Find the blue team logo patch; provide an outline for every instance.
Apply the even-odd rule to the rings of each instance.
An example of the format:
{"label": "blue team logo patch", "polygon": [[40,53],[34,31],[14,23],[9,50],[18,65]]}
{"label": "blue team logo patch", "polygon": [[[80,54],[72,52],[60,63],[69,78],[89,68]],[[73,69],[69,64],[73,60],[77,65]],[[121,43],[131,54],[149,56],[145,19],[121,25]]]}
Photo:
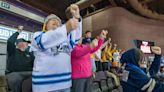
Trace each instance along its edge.
{"label": "blue team logo patch", "polygon": [[54,46],[56,47],[51,48],[51,52],[55,55],[59,54],[60,53],[66,53],[70,54],[70,49],[68,45],[57,45],[59,46]]}

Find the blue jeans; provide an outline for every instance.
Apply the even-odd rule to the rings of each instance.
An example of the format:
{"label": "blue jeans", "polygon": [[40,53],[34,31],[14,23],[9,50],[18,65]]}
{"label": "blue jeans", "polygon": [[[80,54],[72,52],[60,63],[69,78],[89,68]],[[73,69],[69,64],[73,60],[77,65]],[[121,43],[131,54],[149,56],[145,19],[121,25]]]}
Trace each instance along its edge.
{"label": "blue jeans", "polygon": [[65,88],[67,89],[63,89],[54,91],[49,91],[52,92],[71,92],[70,89],[71,88]]}
{"label": "blue jeans", "polygon": [[95,60],[94,59],[90,59],[92,60],[92,72],[96,72],[96,67]]}

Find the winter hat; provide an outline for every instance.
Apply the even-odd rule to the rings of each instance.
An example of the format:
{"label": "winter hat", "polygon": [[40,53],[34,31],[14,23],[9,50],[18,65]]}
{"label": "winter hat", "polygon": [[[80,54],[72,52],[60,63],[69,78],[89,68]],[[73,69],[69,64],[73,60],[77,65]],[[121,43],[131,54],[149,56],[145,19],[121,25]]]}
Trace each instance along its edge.
{"label": "winter hat", "polygon": [[51,14],[49,15],[45,18],[45,19],[42,30],[44,32],[46,32],[46,25],[49,21],[53,19],[57,19],[59,22],[61,26],[61,19],[57,16],[55,14]]}

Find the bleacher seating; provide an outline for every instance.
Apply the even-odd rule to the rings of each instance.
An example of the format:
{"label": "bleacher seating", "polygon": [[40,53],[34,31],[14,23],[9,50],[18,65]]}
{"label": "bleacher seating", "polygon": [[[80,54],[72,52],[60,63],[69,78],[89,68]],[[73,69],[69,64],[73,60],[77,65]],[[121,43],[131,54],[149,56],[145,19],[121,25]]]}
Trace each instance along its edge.
{"label": "bleacher seating", "polygon": [[102,80],[108,79],[107,78],[106,74],[102,71],[97,71],[99,72],[95,73],[95,77],[96,76],[94,81],[100,82]]}
{"label": "bleacher seating", "polygon": [[[120,87],[116,87],[116,83],[115,85],[114,80],[113,78],[106,75],[104,71],[100,71],[96,73],[95,79],[93,79],[92,88],[92,92],[123,92],[121,88],[121,85]],[[30,85],[32,84],[31,81],[28,81],[32,79],[30,78],[28,79],[23,81],[22,86],[22,90],[25,90],[22,92],[32,92],[32,91],[31,87],[32,88]],[[6,78],[4,76],[0,76],[0,92],[8,92],[7,89],[7,85]],[[27,90],[24,89],[31,89],[27,91]],[[31,88],[26,88],[29,87]]]}
{"label": "bleacher seating", "polygon": [[92,92],[102,92],[99,86],[99,83],[97,82],[93,82],[92,87]]}
{"label": "bleacher seating", "polygon": [[106,80],[101,80],[100,83],[100,87],[102,91],[103,92],[108,92],[109,90],[109,88],[108,88]]}
{"label": "bleacher seating", "polygon": [[98,71],[95,75],[95,79],[93,79],[93,91],[91,92],[123,92],[121,86],[118,87],[115,82],[113,78],[106,75],[106,72],[102,71]]}
{"label": "bleacher seating", "polygon": [[7,84],[5,76],[0,76],[0,92],[7,92]]}
{"label": "bleacher seating", "polygon": [[108,78],[107,81],[107,85],[109,89],[110,92],[113,90],[115,85],[114,84],[112,78]]}

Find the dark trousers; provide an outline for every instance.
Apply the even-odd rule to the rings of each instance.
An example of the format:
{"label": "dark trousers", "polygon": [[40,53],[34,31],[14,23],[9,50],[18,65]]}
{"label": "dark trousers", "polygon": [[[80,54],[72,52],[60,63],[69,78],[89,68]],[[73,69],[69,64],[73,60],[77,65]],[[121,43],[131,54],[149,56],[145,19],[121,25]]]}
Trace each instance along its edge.
{"label": "dark trousers", "polygon": [[103,71],[109,70],[108,69],[108,62],[104,62],[102,63]]}
{"label": "dark trousers", "polygon": [[73,79],[72,92],[92,92],[92,81],[91,77],[87,78],[83,78]]}
{"label": "dark trousers", "polygon": [[102,63],[101,61],[95,61],[97,70],[95,71],[99,72],[97,71],[102,71],[103,70]]}
{"label": "dark trousers", "polygon": [[9,90],[10,88],[12,92],[22,92],[22,84],[23,80],[24,80],[32,76],[32,73],[30,72],[14,72],[10,73],[6,75],[9,88]]}

